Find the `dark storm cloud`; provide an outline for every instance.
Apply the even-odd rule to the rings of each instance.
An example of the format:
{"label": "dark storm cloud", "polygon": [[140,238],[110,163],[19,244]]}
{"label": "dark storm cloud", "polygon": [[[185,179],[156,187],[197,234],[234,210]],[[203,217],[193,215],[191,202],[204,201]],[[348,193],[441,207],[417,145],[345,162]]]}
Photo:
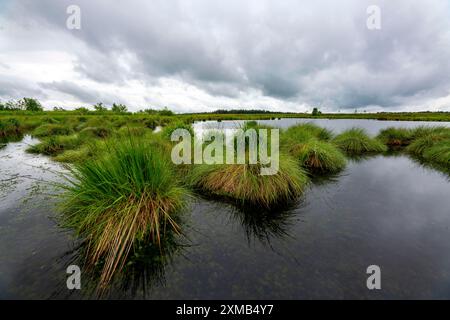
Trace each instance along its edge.
{"label": "dark storm cloud", "polygon": [[[279,100],[312,105],[327,105],[334,108],[349,108],[370,106],[393,107],[420,103],[449,94],[450,78],[449,4],[447,0],[419,1],[402,0],[394,1],[359,0],[333,1],[213,1],[169,1],[165,0],[113,2],[104,0],[92,1],[46,0],[36,1],[26,0],[16,4],[12,16],[26,17],[27,21],[35,21],[81,40],[85,47],[72,53],[78,58],[74,63],[75,70],[83,76],[100,83],[122,83],[127,80],[138,79],[152,86],[161,78],[175,78],[196,86],[214,96],[237,98],[244,92],[259,90],[263,96],[273,97]],[[79,4],[82,14],[82,29],[70,31],[65,28],[67,5]],[[382,29],[374,32],[366,28],[367,7],[375,3],[381,7]],[[95,98],[83,91],[64,83],[52,88],[74,95],[84,101]]]}

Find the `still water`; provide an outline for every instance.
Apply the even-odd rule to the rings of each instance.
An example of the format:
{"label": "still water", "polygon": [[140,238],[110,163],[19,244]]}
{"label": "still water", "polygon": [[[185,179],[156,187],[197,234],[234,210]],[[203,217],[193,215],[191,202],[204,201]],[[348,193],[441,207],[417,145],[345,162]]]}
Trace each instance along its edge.
{"label": "still water", "polygon": [[[350,161],[346,169],[336,176],[314,181],[299,201],[288,208],[274,212],[255,212],[250,209],[238,208],[230,204],[198,198],[183,215],[182,227],[186,235],[165,251],[167,259],[143,263],[115,283],[105,298],[190,299],[345,299],[450,298],[450,176],[426,167],[403,155],[377,156],[356,161]],[[45,157],[25,154],[26,145],[37,142],[27,136],[23,141],[10,143],[0,151],[0,298],[93,298],[91,287],[95,284],[87,273],[82,273],[82,291],[71,292],[66,287],[66,267],[78,259],[77,242],[69,232],[59,228],[55,218],[55,192],[48,181],[60,181],[64,168]],[[366,267],[376,264],[381,268],[382,290],[369,291],[366,286]],[[371,121],[369,126],[359,120],[345,120],[347,127],[362,126],[375,135],[377,126],[385,126],[385,122]],[[342,120],[325,120],[337,132],[343,127]],[[394,122],[386,126],[410,125],[402,122]],[[424,123],[412,122],[416,126]]]}

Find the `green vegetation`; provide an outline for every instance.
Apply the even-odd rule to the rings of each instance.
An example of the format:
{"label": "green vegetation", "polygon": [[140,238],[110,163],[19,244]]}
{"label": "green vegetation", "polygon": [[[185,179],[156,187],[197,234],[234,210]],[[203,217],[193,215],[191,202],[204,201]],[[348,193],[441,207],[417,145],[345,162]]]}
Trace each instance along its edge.
{"label": "green vegetation", "polygon": [[290,127],[286,131],[282,132],[281,139],[281,148],[293,156],[294,158],[299,160],[300,165],[307,169],[312,173],[317,174],[335,173],[340,171],[346,166],[346,158],[338,148],[329,142],[333,137],[332,132],[328,130],[315,125],[311,123],[307,123]]}
{"label": "green vegetation", "polygon": [[441,166],[446,171],[450,172],[450,139],[448,139],[437,142],[423,152],[423,158],[431,163]]}
{"label": "green vegetation", "polygon": [[17,135],[20,135],[23,131],[20,121],[15,118],[8,118],[4,120],[0,119],[0,138],[5,137]]}
{"label": "green vegetation", "polygon": [[333,139],[333,143],[338,146],[341,150],[350,155],[361,155],[365,153],[376,153],[388,151],[387,150],[386,146],[376,139],[369,137],[365,130],[357,128],[353,128],[342,133],[337,136]]}
{"label": "green vegetation", "polygon": [[412,131],[412,135],[414,138],[411,143],[406,149],[407,152],[419,158],[426,163],[433,164],[443,168],[446,171],[450,171],[450,128],[442,127],[419,127]]}
{"label": "green vegetation", "polygon": [[130,136],[114,141],[103,155],[97,159],[76,164],[71,168],[71,175],[66,184],[60,185],[64,189],[61,219],[63,226],[74,229],[78,236],[85,238],[88,243],[87,260],[88,265],[93,266],[100,263],[102,267],[100,286],[106,285],[112,278],[116,271],[122,269],[130,252],[140,242],[159,244],[164,236],[164,231],[169,228],[179,232],[175,214],[184,207],[186,198],[190,194],[180,183],[170,160],[166,155],[145,140]]}
{"label": "green vegetation", "polygon": [[72,129],[66,126],[58,124],[43,124],[35,129],[32,133],[33,136],[38,137],[45,137],[59,135],[68,135],[73,133]]}
{"label": "green vegetation", "polygon": [[290,154],[299,160],[300,164],[314,174],[337,173],[346,167],[346,161],[345,157],[337,147],[330,143],[313,138],[302,143],[293,145],[289,148]]}
{"label": "green vegetation", "polygon": [[261,164],[248,164],[194,165],[190,179],[193,187],[207,194],[210,194],[231,199],[242,204],[254,205],[268,208],[296,198],[303,192],[308,181],[306,173],[298,166],[295,160],[284,154],[280,154],[279,170],[277,174],[264,176],[260,175]]}
{"label": "green vegetation", "polygon": [[413,138],[413,133],[410,129],[402,128],[395,128],[391,127],[383,130],[382,129],[377,138],[385,144],[389,146],[395,147],[402,146],[406,146],[410,144]]}
{"label": "green vegetation", "polygon": [[[260,176],[261,164],[205,165],[186,165],[174,166],[170,158],[172,146],[170,136],[175,129],[185,128],[193,135],[192,122],[197,121],[220,120],[248,120],[242,125],[243,129],[268,127],[258,125],[257,120],[291,117],[312,118],[310,114],[253,113],[249,114],[235,113],[175,114],[168,109],[160,110],[148,110],[132,114],[123,105],[113,105],[112,110],[98,103],[93,111],[81,108],[74,111],[59,110],[48,112],[28,109],[6,110],[0,111],[0,138],[9,138],[28,133],[39,139],[39,143],[30,147],[28,151],[51,156],[54,160],[67,163],[71,174],[66,185],[61,186],[64,190],[61,219],[63,225],[75,230],[77,235],[87,241],[87,262],[89,266],[101,269],[101,286],[105,286],[124,265],[137,246],[154,245],[156,249],[169,231],[181,232],[176,215],[185,205],[191,189],[203,194],[229,200],[237,203],[270,210],[275,206],[295,200],[302,194],[308,183],[308,176],[326,175],[339,172],[346,167],[346,154],[350,156],[383,152],[389,147],[395,147],[427,163],[448,169],[450,165],[450,129],[443,127],[420,127],[414,130],[393,128],[382,130],[376,138],[369,137],[363,129],[352,129],[335,136],[331,131],[310,123],[299,124],[280,132],[280,165],[277,175]],[[338,114],[328,115],[319,113],[314,118],[356,118],[367,119],[384,117],[388,120],[421,120],[450,121],[449,113],[391,114],[353,114],[349,116]],[[164,128],[158,133],[152,132],[157,127]]]}

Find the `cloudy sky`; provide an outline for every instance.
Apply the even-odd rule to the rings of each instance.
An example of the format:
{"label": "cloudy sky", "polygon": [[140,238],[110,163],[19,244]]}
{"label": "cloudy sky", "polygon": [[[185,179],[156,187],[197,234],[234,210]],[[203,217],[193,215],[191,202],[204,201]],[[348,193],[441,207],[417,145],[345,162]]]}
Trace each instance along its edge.
{"label": "cloudy sky", "polygon": [[[25,97],[37,97],[46,108],[88,106],[100,101],[108,105],[114,102],[127,104],[131,110],[168,106],[177,112],[210,111],[219,108],[259,108],[284,111],[310,111],[314,105],[330,112],[361,110],[373,111],[424,110],[450,110],[450,0],[310,0],[246,0],[150,0],[113,1],[109,0],[0,0],[0,101]],[[69,30],[65,24],[69,16],[66,12],[68,5],[78,5],[81,10],[81,30]],[[381,30],[370,30],[367,26],[367,7],[375,4],[381,9]]]}

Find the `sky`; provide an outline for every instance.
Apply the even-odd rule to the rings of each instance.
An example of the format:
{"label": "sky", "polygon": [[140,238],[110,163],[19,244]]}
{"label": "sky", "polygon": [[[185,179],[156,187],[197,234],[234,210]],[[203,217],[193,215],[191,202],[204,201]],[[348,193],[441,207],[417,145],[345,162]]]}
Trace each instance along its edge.
{"label": "sky", "polygon": [[[91,106],[97,102],[126,104],[131,111],[167,106],[177,112],[204,112],[220,109],[262,109],[287,112],[310,112],[314,106],[325,112],[450,110],[450,0],[344,0],[340,1],[328,0],[226,0],[133,0],[121,1],[99,0],[0,0],[0,101],[30,97],[37,98],[45,108],[62,107],[69,109]],[[66,21],[72,17],[66,12],[70,4],[80,7],[80,29],[69,29]],[[376,17],[379,28],[368,28],[367,21]],[[366,10],[373,4],[379,8],[379,17]]]}

